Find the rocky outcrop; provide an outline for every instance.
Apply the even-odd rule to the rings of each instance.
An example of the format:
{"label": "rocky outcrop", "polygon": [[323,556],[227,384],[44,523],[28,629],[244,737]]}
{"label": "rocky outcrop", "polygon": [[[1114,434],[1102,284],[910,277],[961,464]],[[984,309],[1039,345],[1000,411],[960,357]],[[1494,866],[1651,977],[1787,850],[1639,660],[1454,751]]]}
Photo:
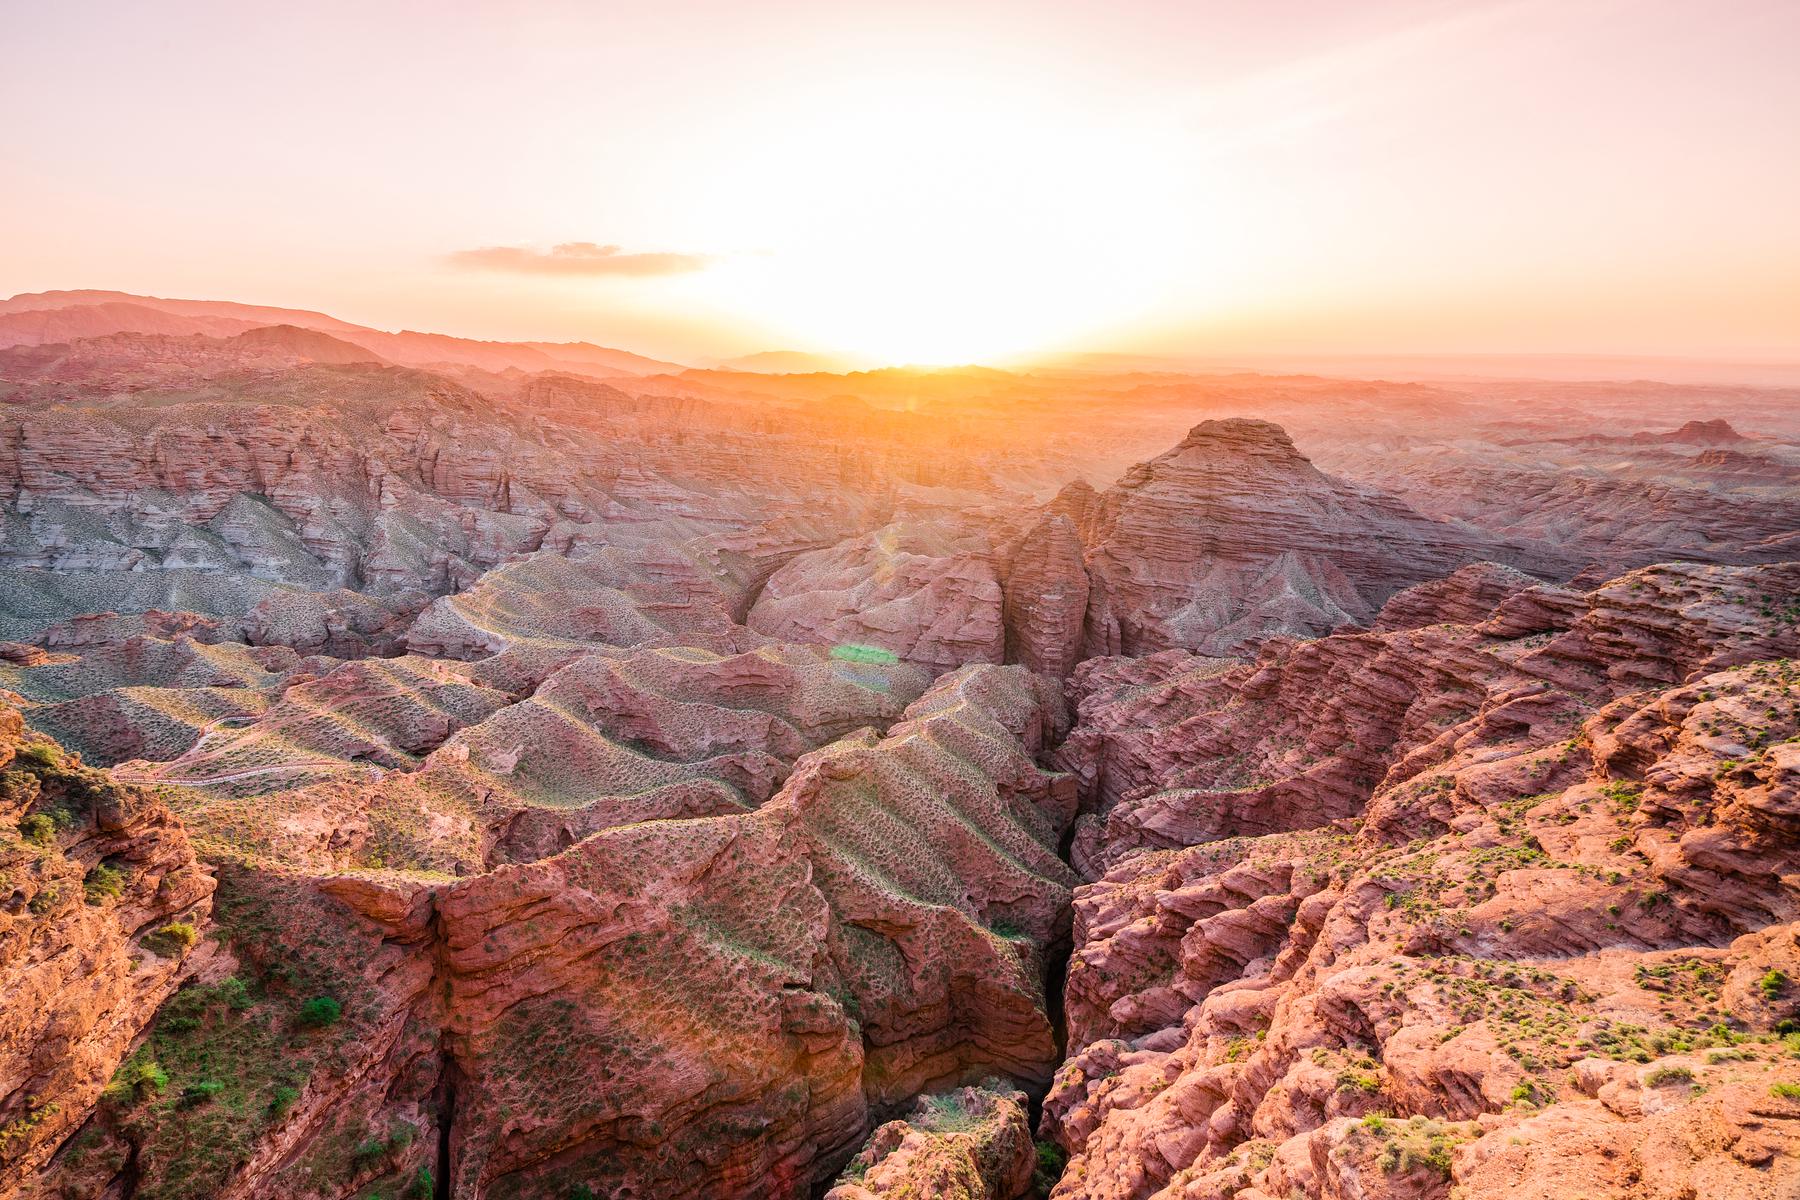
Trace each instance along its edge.
{"label": "rocky outcrop", "polygon": [[85,1119],[142,1029],[172,992],[189,958],[204,954],[196,945],[209,910],[213,883],[199,866],[182,830],[163,803],[80,765],[48,740],[25,733],[16,708],[0,706],[0,998],[0,1196],[11,1197]]}
{"label": "rocky outcrop", "polygon": [[1708,445],[1737,443],[1749,440],[1734,428],[1728,420],[1721,418],[1707,420],[1697,419],[1687,421],[1678,429],[1663,434],[1643,433],[1631,435],[1633,440]]}
{"label": "rocky outcrop", "polygon": [[559,665],[599,647],[696,646],[724,654],[753,649],[764,640],[731,620],[728,594],[680,547],[654,541],[599,547],[577,556],[545,551],[486,575],[473,588],[434,602],[407,632],[408,649],[429,655],[473,660],[499,656],[486,670],[525,691]]}
{"label": "rocky outcrop", "polygon": [[352,591],[305,592],[283,588],[272,592],[252,608],[244,621],[243,640],[253,645],[285,645],[302,654],[319,654],[342,658],[395,655],[401,652],[407,632],[431,598],[422,591],[404,592],[377,598]]}
{"label": "rocky outcrop", "polygon": [[418,786],[437,797],[435,805],[475,812],[484,831],[483,862],[492,863],[544,858],[602,829],[644,820],[712,816],[748,810],[770,799],[802,755],[861,728],[887,729],[928,686],[928,674],[903,664],[851,663],[829,659],[812,648],[771,646],[752,653],[720,656],[695,649],[579,658],[548,676],[531,697],[451,736],[418,770]]}
{"label": "rocky outcrop", "polygon": [[945,1200],[1018,1200],[1031,1186],[1035,1159],[1025,1095],[997,1080],[921,1099],[906,1118],[879,1126],[825,1200],[875,1200],[880,1197],[941,1197]]}
{"label": "rocky outcrop", "polygon": [[1381,633],[1440,624],[1466,624],[1480,622],[1504,600],[1541,582],[1526,574],[1498,563],[1480,562],[1460,568],[1446,576],[1407,588],[1397,593],[1384,604],[1371,626],[1371,631]]}
{"label": "rocky outcrop", "polygon": [[986,536],[948,523],[893,523],[864,538],[797,557],[772,575],[745,621],[752,630],[785,641],[872,647],[941,672],[969,662],[1001,663],[1007,651],[1001,589]]}
{"label": "rocky outcrop", "polygon": [[1568,574],[1540,569],[1544,559],[1592,563],[1596,581],[1643,565],[1672,560],[1742,564],[1791,561],[1800,556],[1794,525],[1793,465],[1773,465],[1769,489],[1727,490],[1713,485],[1736,474],[1730,462],[1712,466],[1689,459],[1699,477],[1671,479],[1647,472],[1640,478],[1620,478],[1558,467],[1527,468],[1479,459],[1422,464],[1392,481],[1393,490],[1422,512],[1445,521],[1476,527],[1512,543],[1537,547],[1542,559],[1517,564],[1548,577]]}
{"label": "rocky outcrop", "polygon": [[[95,371],[92,354],[21,367],[0,352],[0,388],[21,387],[0,436],[0,497],[8,510],[0,534],[0,563],[15,570],[90,574],[188,572],[208,577],[182,607],[224,615],[210,597],[223,580],[257,580],[312,592],[352,591],[381,597],[463,590],[490,569],[546,548],[562,553],[620,542],[619,530],[664,521],[667,542],[710,543],[711,567],[735,594],[754,587],[791,554],[829,544],[872,523],[873,511],[892,499],[845,489],[835,457],[818,454],[820,430],[789,435],[735,409],[644,400],[598,383],[565,377],[465,382],[434,373],[358,362],[269,356],[274,330],[253,339],[230,339],[199,358],[161,346],[118,345],[119,370]],[[374,633],[377,652],[396,635],[335,599],[323,614],[306,614],[290,594],[251,632],[361,653]],[[161,389],[177,398],[143,405],[131,397]]]}
{"label": "rocky outcrop", "polygon": [[210,932],[221,949],[169,999],[111,1080],[80,1132],[22,1193],[31,1200],[63,1200],[71,1196],[133,1195],[178,1200],[279,1196],[310,1200],[434,1193],[442,1131],[454,1118],[454,1081],[444,1071],[432,1006],[433,961],[424,907],[408,908],[408,892],[367,878],[311,877],[274,867],[222,863]]}
{"label": "rocky outcrop", "polygon": [[1084,548],[1075,519],[1052,510],[1031,529],[1011,555],[1003,586],[1003,615],[1006,640],[1005,659],[1060,678],[1069,674],[1079,660],[1090,587],[1083,559]]}
{"label": "rocky outcrop", "polygon": [[1134,468],[1102,496],[1088,547],[1091,586],[1084,655],[1146,654],[1174,647],[1225,654],[1271,633],[1317,635],[1344,623],[1366,624],[1392,592],[1492,556],[1501,547],[1468,532],[1421,516],[1392,496],[1326,476],[1300,455],[1283,429],[1264,421],[1233,419],[1202,422],[1172,451]]}

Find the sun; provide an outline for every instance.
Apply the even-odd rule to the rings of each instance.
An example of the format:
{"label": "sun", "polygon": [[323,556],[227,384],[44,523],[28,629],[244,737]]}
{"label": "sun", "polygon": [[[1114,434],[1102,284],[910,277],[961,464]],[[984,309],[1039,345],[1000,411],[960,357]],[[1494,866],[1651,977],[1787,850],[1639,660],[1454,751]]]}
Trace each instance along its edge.
{"label": "sun", "polygon": [[1180,244],[1198,217],[1181,211],[1184,190],[1152,133],[1124,137],[1055,97],[996,80],[984,85],[896,68],[823,104],[796,109],[719,169],[708,225],[730,229],[757,251],[731,257],[693,285],[721,307],[747,313],[787,344],[898,364],[943,365],[996,360],[1059,346],[1132,320],[1155,306],[1182,256]]}

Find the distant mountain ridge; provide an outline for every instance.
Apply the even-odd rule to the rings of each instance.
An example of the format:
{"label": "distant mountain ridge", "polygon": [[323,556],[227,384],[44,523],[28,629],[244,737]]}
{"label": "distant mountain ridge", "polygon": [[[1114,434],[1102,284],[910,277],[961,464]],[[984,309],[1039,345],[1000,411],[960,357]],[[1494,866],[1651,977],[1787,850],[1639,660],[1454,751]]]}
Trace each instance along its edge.
{"label": "distant mountain ridge", "polygon": [[20,294],[0,302],[0,347],[41,345],[126,332],[183,335],[233,336],[257,328],[288,326],[325,333],[369,352],[380,360],[408,366],[459,365],[499,372],[560,370],[603,378],[680,372],[684,365],[588,343],[495,342],[413,331],[388,332],[350,323],[323,313],[224,301],[170,299],[106,290],[83,289]]}

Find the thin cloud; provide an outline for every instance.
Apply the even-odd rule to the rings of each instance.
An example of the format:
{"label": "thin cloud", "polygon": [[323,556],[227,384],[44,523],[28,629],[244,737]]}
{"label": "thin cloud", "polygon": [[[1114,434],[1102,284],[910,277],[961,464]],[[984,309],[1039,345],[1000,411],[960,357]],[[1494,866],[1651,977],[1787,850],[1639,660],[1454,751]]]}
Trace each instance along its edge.
{"label": "thin cloud", "polygon": [[712,256],[669,252],[625,252],[619,245],[605,245],[589,242],[573,242],[556,245],[546,252],[528,247],[494,246],[456,251],[448,256],[450,262],[460,267],[531,274],[593,276],[653,276],[686,273],[704,269],[712,260]]}

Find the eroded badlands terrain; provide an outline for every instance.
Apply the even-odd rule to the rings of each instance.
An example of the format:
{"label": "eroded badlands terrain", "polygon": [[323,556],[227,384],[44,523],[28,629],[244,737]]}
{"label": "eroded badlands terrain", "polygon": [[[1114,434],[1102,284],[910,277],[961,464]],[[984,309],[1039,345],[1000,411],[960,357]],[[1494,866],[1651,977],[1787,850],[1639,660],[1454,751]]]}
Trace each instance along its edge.
{"label": "eroded badlands terrain", "polygon": [[50,293],[0,303],[0,1196],[4,1200],[1026,1197],[1105,1200],[1791,1199],[1800,1187],[1800,396],[1783,390],[1632,383],[1402,383],[1271,376],[977,370],[788,376],[685,369],[613,350],[381,333],[312,313],[96,293]]}

